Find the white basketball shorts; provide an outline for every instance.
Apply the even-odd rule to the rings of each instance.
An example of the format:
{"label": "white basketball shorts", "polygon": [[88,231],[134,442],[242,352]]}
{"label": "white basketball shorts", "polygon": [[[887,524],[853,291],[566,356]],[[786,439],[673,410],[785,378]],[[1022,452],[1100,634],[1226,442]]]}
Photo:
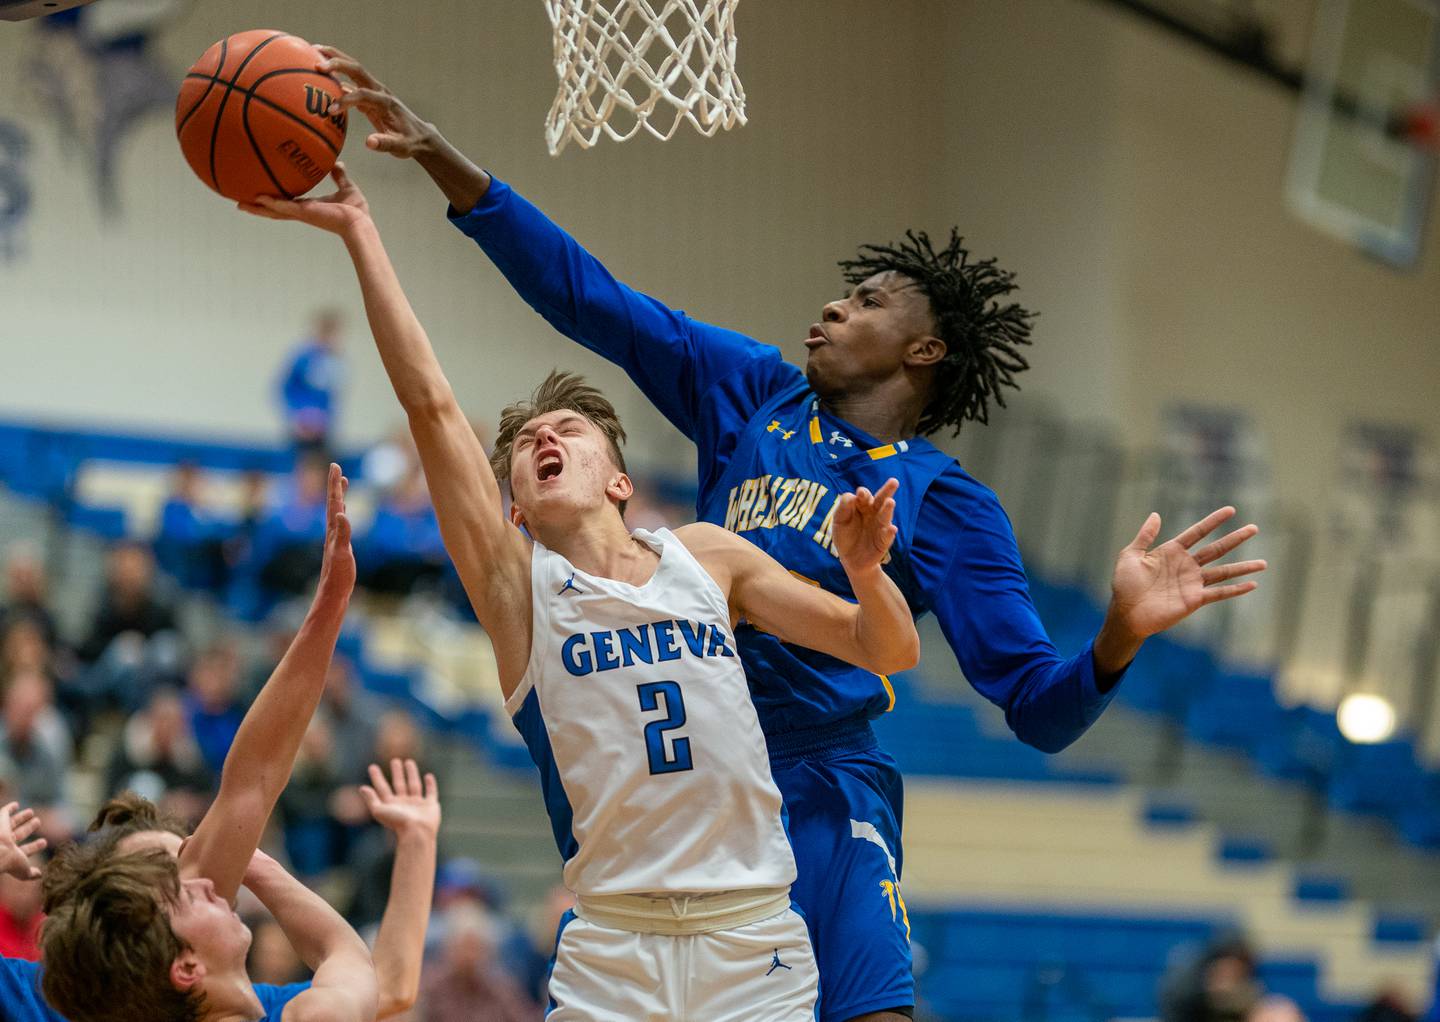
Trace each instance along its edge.
{"label": "white basketball shorts", "polygon": [[742,927],[678,936],[633,932],[600,925],[568,913],[562,923],[548,987],[550,1005],[546,1022],[815,1022],[818,996],[818,973],[805,921],[795,910],[791,909]]}

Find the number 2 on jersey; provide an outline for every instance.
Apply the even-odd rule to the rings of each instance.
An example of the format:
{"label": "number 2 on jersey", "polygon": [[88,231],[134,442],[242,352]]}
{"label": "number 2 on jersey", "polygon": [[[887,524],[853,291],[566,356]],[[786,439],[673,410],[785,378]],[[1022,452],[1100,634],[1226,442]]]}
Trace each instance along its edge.
{"label": "number 2 on jersey", "polygon": [[667,716],[652,721],[645,726],[644,733],[651,775],[691,770],[693,766],[689,737],[672,737],[669,755],[666,748],[666,734],[683,726],[687,720],[680,686],[675,681],[660,681],[637,685],[641,711],[649,713],[662,708],[660,699],[663,695],[663,708]]}

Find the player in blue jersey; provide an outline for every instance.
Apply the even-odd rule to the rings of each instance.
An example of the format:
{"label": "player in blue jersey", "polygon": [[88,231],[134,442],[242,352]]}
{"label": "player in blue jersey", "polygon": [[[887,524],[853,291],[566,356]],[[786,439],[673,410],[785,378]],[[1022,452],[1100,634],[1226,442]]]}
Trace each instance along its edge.
{"label": "player in blue jersey", "polygon": [[[1142,642],[1203,606],[1250,592],[1264,562],[1215,563],[1258,532],[1249,525],[1201,547],[1201,541],[1235,514],[1224,507],[1159,546],[1160,519],[1152,514],[1118,557],[1109,612],[1094,641],[1068,658],[1055,650],[1034,610],[1010,523],[995,496],[924,436],[986,418],[988,406],[1027,364],[1018,349],[1028,341],[1029,314],[1000,300],[1014,288],[1012,278],[989,261],[971,261],[956,237],[937,251],[922,234],[895,246],[868,247],[844,268],[851,293],[825,306],[809,333],[804,371],[784,361],[777,348],[691,318],[615,280],[603,265],[519,194],[472,163],[354,60],[325,46],[322,67],[353,81],[343,101],[372,120],[369,148],[419,162],[450,201],[450,221],[476,242],[521,296],[560,332],[622,367],[663,414],[699,448],[699,517],[748,537],[793,572],[843,597],[850,594],[830,541],[838,495],[898,477],[895,542],[887,569],[917,617],[934,612],[969,682],[999,707],[1021,740],[1051,753],[1073,742],[1102,712]],[[892,759],[880,749],[868,722],[894,703],[889,680],[743,627],[736,635],[787,809],[799,874],[794,894],[810,922],[822,980],[824,1022],[891,1022],[914,1013],[908,928],[900,887],[902,783]]]}

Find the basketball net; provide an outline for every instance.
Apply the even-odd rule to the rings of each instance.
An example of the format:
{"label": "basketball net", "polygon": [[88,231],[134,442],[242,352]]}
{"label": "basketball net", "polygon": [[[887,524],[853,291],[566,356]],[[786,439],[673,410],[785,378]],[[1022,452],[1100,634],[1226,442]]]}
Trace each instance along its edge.
{"label": "basketball net", "polygon": [[733,13],[740,0],[544,0],[554,31],[554,60],[560,87],[546,121],[546,140],[551,155],[557,155],[571,139],[586,149],[594,145],[602,132],[619,142],[630,138],[643,129],[663,141],[671,138],[682,121],[687,121],[707,137],[745,123],[745,95],[735,68],[736,39]]}

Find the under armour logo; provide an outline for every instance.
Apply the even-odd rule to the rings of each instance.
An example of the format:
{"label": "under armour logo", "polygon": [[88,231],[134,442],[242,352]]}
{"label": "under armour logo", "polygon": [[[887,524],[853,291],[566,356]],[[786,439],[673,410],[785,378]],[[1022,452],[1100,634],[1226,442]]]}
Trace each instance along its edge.
{"label": "under armour logo", "polygon": [[570,576],[556,595],[562,595],[566,592],[572,590],[583,595],[585,591],[581,589],[574,583],[575,574],[573,571]]}
{"label": "under armour logo", "polygon": [[766,431],[771,433],[778,432],[782,434],[782,439],[787,440],[791,438],[794,434],[795,430],[787,430],[783,429],[778,419],[773,421],[766,427]]}
{"label": "under armour logo", "polygon": [[834,444],[838,444],[847,448],[852,448],[854,445],[853,441],[836,430],[832,432],[828,442]]}
{"label": "under armour logo", "polygon": [[765,975],[768,976],[778,969],[782,969],[791,970],[791,967],[781,962],[778,953],[778,947],[774,951],[772,962],[769,969]]}

